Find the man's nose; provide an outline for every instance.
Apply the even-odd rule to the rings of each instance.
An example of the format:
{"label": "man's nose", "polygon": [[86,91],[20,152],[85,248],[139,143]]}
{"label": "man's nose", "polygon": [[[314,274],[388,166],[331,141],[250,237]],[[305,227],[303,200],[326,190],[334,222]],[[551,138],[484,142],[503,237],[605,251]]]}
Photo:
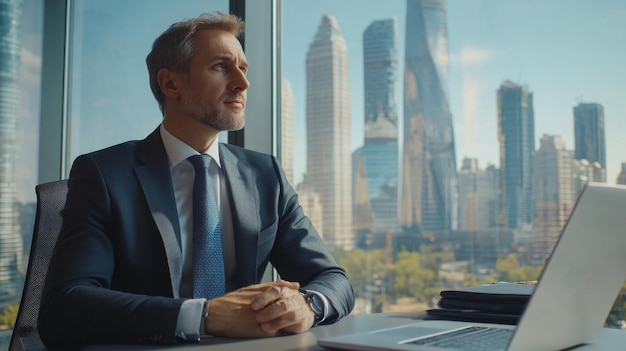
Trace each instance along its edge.
{"label": "man's nose", "polygon": [[231,80],[231,90],[238,91],[243,91],[249,88],[250,84],[250,83],[247,78],[245,72],[239,69],[233,73],[233,76]]}

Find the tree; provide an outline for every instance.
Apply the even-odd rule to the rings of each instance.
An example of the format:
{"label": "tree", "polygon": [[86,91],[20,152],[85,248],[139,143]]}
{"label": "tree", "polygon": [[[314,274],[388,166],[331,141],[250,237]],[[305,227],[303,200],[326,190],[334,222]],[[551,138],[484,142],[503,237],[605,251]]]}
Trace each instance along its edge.
{"label": "tree", "polygon": [[607,327],[616,328],[624,328],[624,324],[626,320],[626,282],[622,288],[607,319],[606,324]]}
{"label": "tree", "polygon": [[433,296],[435,280],[435,273],[431,270],[422,268],[422,255],[418,252],[402,251],[398,253],[397,261],[394,263],[391,288],[396,297],[407,296],[414,297],[419,301],[427,301]]}
{"label": "tree", "polygon": [[350,279],[354,289],[357,295],[363,294],[372,283],[374,278],[375,277],[382,277],[386,276],[385,259],[384,251],[383,249],[367,251],[359,249],[344,253],[340,260],[340,265],[345,269],[347,274]]}
{"label": "tree", "polygon": [[521,266],[521,268],[516,254],[511,253],[505,258],[498,259],[496,263],[496,280],[511,282],[524,281],[533,281],[538,279],[542,267],[536,269],[531,266]]}
{"label": "tree", "polygon": [[455,257],[454,252],[449,250],[439,249],[437,250],[433,247],[423,247],[422,252],[424,260],[423,263],[423,268],[428,269],[436,273],[440,268],[443,263],[451,262],[455,261]]}
{"label": "tree", "polygon": [[8,307],[4,310],[0,316],[0,327],[4,327],[13,328],[15,325],[16,320],[19,309],[19,304],[13,304]]}

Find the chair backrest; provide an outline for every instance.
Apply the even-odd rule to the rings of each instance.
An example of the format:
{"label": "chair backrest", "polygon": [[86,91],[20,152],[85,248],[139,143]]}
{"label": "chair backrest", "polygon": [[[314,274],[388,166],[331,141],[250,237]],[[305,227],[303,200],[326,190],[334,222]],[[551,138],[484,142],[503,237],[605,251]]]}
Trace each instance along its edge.
{"label": "chair backrest", "polygon": [[49,262],[59,234],[62,222],[61,211],[64,208],[68,189],[67,179],[58,181],[41,184],[35,187],[37,202],[35,223],[26,277],[20,305],[10,344],[9,351],[37,350],[45,350],[38,333],[37,326],[41,296],[47,274]]}

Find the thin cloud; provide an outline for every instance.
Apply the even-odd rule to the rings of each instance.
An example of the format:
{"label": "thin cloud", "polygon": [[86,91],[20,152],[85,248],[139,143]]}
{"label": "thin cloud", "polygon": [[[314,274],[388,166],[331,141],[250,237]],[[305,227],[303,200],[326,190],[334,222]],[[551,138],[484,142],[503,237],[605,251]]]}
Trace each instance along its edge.
{"label": "thin cloud", "polygon": [[495,55],[494,51],[486,49],[476,48],[470,47],[466,47],[461,50],[461,52],[453,56],[452,59],[454,64],[459,65],[465,68],[470,67],[474,67],[483,65],[492,60]]}
{"label": "thin cloud", "polygon": [[20,83],[23,90],[27,90],[27,88],[35,86],[37,89],[40,83],[41,69],[42,60],[41,56],[34,53],[25,48],[21,48],[21,58]]}
{"label": "thin cloud", "polygon": [[478,103],[481,92],[480,87],[480,82],[476,77],[470,76],[463,80],[462,110],[463,116],[463,144],[465,150],[471,155],[476,155],[478,137],[477,132],[479,108]]}

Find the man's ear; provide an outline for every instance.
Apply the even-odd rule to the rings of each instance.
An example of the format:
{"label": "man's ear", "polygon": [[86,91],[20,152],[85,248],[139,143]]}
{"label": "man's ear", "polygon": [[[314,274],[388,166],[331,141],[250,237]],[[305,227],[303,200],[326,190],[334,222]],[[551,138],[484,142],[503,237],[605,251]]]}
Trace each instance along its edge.
{"label": "man's ear", "polygon": [[157,81],[161,90],[166,98],[175,99],[179,97],[180,93],[181,81],[182,77],[175,72],[166,68],[163,68],[158,71],[157,76]]}

